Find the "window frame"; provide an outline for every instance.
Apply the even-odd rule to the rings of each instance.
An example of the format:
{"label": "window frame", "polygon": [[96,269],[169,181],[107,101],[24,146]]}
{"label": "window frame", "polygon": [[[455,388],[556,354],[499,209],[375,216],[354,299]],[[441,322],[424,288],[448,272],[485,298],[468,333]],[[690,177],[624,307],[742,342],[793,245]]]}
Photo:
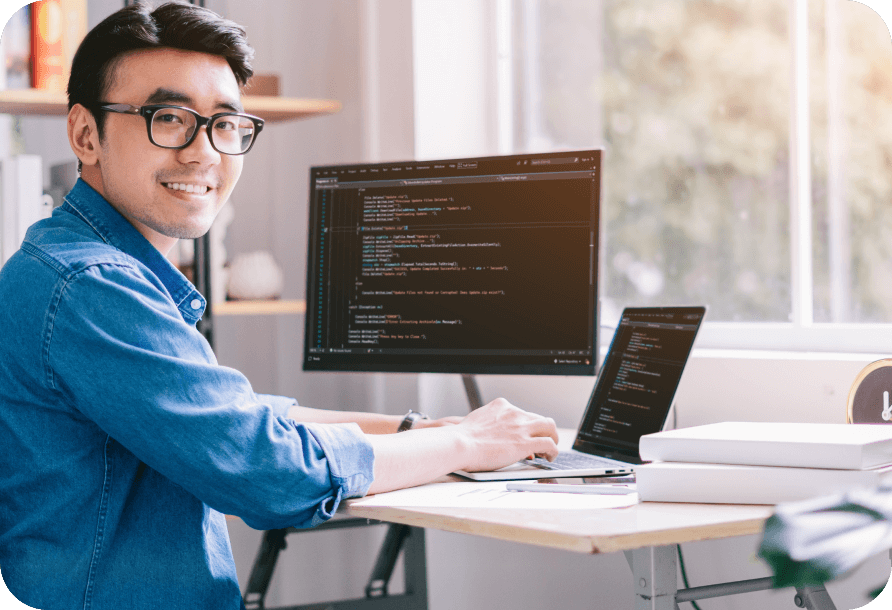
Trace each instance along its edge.
{"label": "window frame", "polygon": [[[874,354],[887,353],[892,345],[892,324],[823,322],[814,322],[814,292],[811,172],[810,93],[809,89],[808,22],[809,0],[788,0],[791,46],[791,128],[790,137],[791,317],[790,322],[718,322],[705,320],[698,341],[698,348]],[[513,56],[513,11],[527,11],[525,22],[534,11],[535,0],[501,1],[474,4],[473,0],[455,0],[449,3],[452,18],[476,20],[483,27],[466,29],[454,43],[456,49],[474,47],[485,55],[473,66],[452,67],[442,39],[430,45],[432,28],[438,23],[436,3],[413,0],[413,27],[416,76],[435,70],[441,78],[444,73],[478,72],[470,77],[476,83],[473,92],[478,102],[471,130],[467,131],[468,147],[455,143],[463,137],[460,121],[444,121],[442,113],[434,113],[422,83],[416,78],[416,121],[449,132],[449,141],[444,143],[431,128],[416,130],[416,157],[422,159],[446,156],[504,154],[518,152],[512,133],[518,105],[513,100],[515,63],[525,59]],[[840,150],[833,137],[839,134],[840,101],[831,95],[829,196],[831,252],[845,251],[847,232],[839,179]],[[839,65],[839,40],[836,2],[827,0],[825,16],[828,38],[828,76],[832,83]],[[836,319],[847,301],[847,276],[831,256],[831,282]],[[610,320],[602,320],[601,345],[609,343],[612,325]],[[534,108],[538,96],[533,85],[526,93],[525,108]],[[542,139],[534,116],[524,116],[524,124]],[[437,98],[440,110],[450,103],[439,90]],[[535,55],[532,48],[525,57]]]}

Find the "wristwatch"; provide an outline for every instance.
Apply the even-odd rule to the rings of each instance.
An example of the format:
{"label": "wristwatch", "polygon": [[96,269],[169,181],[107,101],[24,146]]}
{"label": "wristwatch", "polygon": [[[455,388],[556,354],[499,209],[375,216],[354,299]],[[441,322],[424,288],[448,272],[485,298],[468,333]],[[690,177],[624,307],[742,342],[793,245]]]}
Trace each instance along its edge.
{"label": "wristwatch", "polygon": [[427,415],[417,412],[411,409],[406,415],[400,424],[397,431],[399,433],[411,429],[416,421],[422,419],[429,419]]}

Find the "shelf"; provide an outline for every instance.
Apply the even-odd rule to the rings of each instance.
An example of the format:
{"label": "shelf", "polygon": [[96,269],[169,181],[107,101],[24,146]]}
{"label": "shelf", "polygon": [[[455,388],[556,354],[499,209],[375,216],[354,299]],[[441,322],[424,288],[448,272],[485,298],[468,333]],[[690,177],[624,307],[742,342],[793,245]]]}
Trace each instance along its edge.
{"label": "shelf", "polygon": [[[246,113],[258,116],[269,122],[278,122],[335,113],[340,110],[341,104],[334,100],[291,98],[246,95],[241,98]],[[67,93],[34,89],[0,91],[0,113],[23,115],[67,116]]]}
{"label": "shelf", "polygon": [[62,92],[56,92],[34,89],[25,89],[23,90],[8,90],[0,91],[0,112],[9,114],[32,115],[67,116],[67,95]]}
{"label": "shelf", "polygon": [[241,97],[246,113],[258,116],[269,122],[277,122],[296,119],[300,119],[339,112],[341,108],[340,102],[333,100],[317,99],[287,98],[267,96],[253,96],[248,95]]}
{"label": "shelf", "polygon": [[250,301],[226,301],[212,304],[212,312],[214,316],[239,315],[264,315],[287,314],[303,314],[306,310],[306,304],[304,300],[254,300]]}

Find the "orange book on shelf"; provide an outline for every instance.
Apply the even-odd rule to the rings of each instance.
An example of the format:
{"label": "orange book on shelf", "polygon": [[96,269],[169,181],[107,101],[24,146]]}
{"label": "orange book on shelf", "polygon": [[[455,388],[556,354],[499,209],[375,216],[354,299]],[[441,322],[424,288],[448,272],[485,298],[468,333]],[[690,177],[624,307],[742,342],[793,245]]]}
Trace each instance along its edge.
{"label": "orange book on shelf", "polygon": [[62,91],[66,90],[63,36],[64,29],[62,4],[62,0],[41,0],[31,4],[32,28],[32,86],[35,88],[56,91]]}

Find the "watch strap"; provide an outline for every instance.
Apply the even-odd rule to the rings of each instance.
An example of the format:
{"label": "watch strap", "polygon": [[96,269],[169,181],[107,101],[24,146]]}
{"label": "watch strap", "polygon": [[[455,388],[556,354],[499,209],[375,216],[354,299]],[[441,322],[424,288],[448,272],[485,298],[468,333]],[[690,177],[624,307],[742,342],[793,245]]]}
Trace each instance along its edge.
{"label": "watch strap", "polygon": [[411,429],[414,425],[417,420],[424,419],[428,419],[428,416],[414,410],[410,410],[403,419],[398,428],[397,432],[402,432]]}

